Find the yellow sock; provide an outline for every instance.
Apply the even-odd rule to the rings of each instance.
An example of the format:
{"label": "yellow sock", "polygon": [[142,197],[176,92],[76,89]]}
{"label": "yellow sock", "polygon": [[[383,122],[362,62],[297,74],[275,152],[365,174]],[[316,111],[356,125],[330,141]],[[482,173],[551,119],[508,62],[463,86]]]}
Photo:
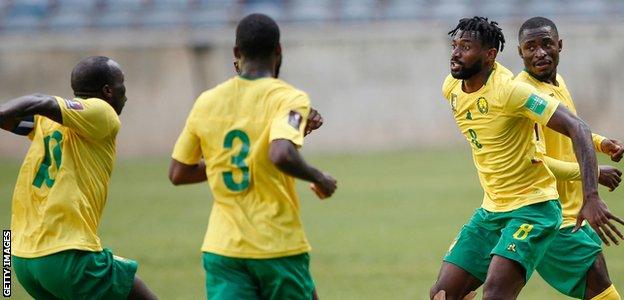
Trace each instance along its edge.
{"label": "yellow sock", "polygon": [[619,294],[615,288],[613,284],[611,286],[602,292],[598,295],[592,298],[591,300],[621,300],[621,298]]}

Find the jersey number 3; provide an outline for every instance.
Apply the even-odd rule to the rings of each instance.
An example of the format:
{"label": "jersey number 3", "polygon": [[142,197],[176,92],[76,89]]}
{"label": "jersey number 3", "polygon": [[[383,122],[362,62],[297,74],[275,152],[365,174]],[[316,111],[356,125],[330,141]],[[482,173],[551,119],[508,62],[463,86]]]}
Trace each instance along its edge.
{"label": "jersey number 3", "polygon": [[242,180],[239,182],[235,182],[233,172],[229,171],[222,173],[224,183],[229,190],[237,192],[243,191],[249,187],[250,181],[249,167],[246,164],[244,160],[248,156],[250,149],[250,141],[248,135],[244,132],[240,130],[231,130],[225,137],[223,147],[230,150],[233,146],[234,139],[239,139],[242,144],[241,148],[238,154],[231,157],[231,163],[242,172]]}
{"label": "jersey number 3", "polygon": [[[55,178],[50,177],[50,168],[54,165],[58,173],[61,164],[62,156],[62,148],[61,144],[63,136],[60,131],[55,131],[49,135],[44,138],[44,159],[40,165],[32,184],[37,188],[41,188],[44,182],[50,188],[55,184]],[[55,141],[56,143],[51,143],[51,140]]]}

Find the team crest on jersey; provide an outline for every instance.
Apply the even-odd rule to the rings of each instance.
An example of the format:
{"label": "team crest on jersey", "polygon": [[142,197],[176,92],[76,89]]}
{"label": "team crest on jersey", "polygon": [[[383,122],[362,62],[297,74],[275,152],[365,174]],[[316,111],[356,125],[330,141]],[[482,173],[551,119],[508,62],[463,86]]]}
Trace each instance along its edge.
{"label": "team crest on jersey", "polygon": [[452,109],[453,112],[457,112],[457,95],[453,93],[451,95],[451,100],[450,102]]}
{"label": "team crest on jersey", "polygon": [[288,123],[293,127],[298,130],[301,124],[302,118],[301,114],[295,111],[290,111],[289,116]]}
{"label": "team crest on jersey", "polygon": [[483,114],[487,114],[489,110],[489,105],[487,101],[484,97],[480,97],[477,101],[477,107],[479,111]]}
{"label": "team crest on jersey", "polygon": [[82,110],[84,109],[83,105],[79,102],[71,100],[65,99],[64,100],[68,109],[77,110]]}

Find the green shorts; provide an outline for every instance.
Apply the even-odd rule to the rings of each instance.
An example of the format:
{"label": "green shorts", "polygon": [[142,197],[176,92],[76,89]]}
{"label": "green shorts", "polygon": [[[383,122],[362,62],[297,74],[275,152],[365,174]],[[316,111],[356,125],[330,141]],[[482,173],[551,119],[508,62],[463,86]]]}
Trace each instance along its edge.
{"label": "green shorts", "polygon": [[573,227],[561,228],[543,258],[536,269],[545,281],[560,292],[574,298],[583,299],[585,294],[586,284],[586,276],[587,272],[594,262],[598,254],[602,251],[601,244],[602,242],[596,232],[588,225],[584,225],[577,233],[572,233]]}
{"label": "green shorts", "polygon": [[525,206],[509,212],[489,212],[482,208],[477,209],[468,223],[464,225],[445,257],[444,261],[455,265],[463,269],[483,282],[485,281],[492,255],[496,255],[516,261],[525,268],[525,278],[527,282],[538,263],[539,263],[551,242],[555,237],[562,220],[561,208],[558,199]]}
{"label": "green shorts", "polygon": [[20,283],[31,296],[36,299],[127,299],[133,285],[135,274],[137,270],[137,262],[123,258],[115,257],[108,248],[100,252],[94,252],[75,250],[68,250],[37,258],[22,258],[13,256],[13,263],[15,272]]}
{"label": "green shorts", "polygon": [[207,298],[211,300],[254,299],[313,299],[315,287],[309,269],[309,255],[306,253],[292,256],[268,259],[247,259],[227,257],[211,253],[203,252],[203,263],[206,274],[206,282]]}

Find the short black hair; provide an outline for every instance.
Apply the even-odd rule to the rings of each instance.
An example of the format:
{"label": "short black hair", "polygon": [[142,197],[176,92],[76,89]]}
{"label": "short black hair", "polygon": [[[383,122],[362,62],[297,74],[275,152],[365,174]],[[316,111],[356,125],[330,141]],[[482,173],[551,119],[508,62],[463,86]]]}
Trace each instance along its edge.
{"label": "short black hair", "polygon": [[276,22],[271,18],[266,15],[255,13],[247,16],[242,19],[237,26],[236,33],[236,45],[243,56],[253,59],[258,58],[267,58],[279,44],[280,36],[279,28]]}
{"label": "short black hair", "polygon": [[522,35],[522,34],[524,30],[531,29],[541,28],[546,26],[551,27],[551,29],[558,37],[558,31],[556,26],[554,22],[547,18],[537,16],[539,17],[534,17],[527,20],[522,24],[519,30],[518,35],[518,39],[520,43]]}
{"label": "short black hair", "polygon": [[485,17],[475,16],[472,18],[464,18],[460,20],[456,28],[448,32],[449,35],[453,37],[460,31],[474,31],[479,33],[481,38],[482,44],[496,49],[502,52],[504,48],[505,40],[502,30],[495,21],[490,21]]}
{"label": "short black hair", "polygon": [[113,61],[110,58],[102,56],[91,56],[80,60],[71,73],[71,86],[75,94],[85,95],[101,93],[103,85],[108,85],[112,87],[116,82],[120,80],[121,70],[109,62]]}

